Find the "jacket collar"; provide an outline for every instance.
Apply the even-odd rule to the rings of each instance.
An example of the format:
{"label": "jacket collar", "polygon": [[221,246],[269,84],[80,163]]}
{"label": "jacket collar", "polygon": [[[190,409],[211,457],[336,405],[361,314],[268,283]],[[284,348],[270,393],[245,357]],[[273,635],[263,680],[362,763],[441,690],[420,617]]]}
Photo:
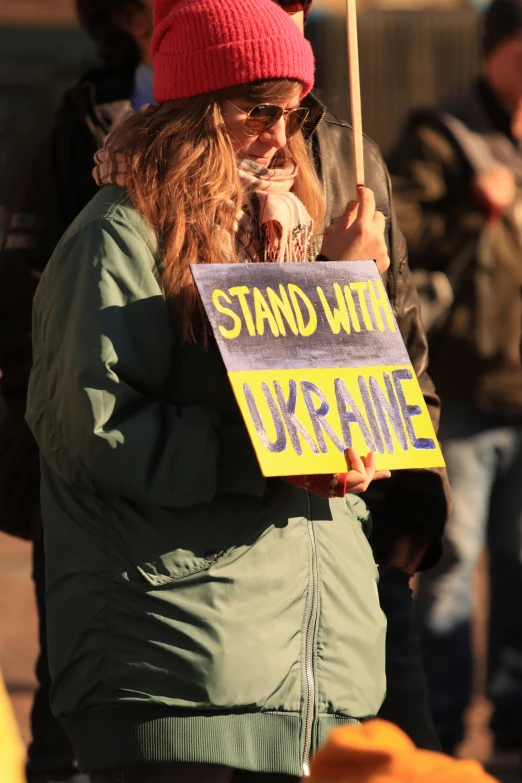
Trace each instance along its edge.
{"label": "jacket collar", "polygon": [[302,103],[303,106],[309,109],[309,114],[303,130],[304,137],[308,140],[315,132],[320,123],[324,117],[327,111],[326,107],[312,91],[305,98]]}

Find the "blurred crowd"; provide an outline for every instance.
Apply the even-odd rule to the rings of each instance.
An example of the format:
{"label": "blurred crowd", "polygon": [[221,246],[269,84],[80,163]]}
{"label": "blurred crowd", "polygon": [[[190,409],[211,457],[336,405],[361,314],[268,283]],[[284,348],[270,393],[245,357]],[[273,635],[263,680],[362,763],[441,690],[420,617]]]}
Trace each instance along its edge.
{"label": "blurred crowd", "polygon": [[[385,649],[386,692],[358,704],[358,712],[338,711],[342,719],[380,719],[336,730],[303,770],[316,783],[380,783],[494,780],[472,762],[456,762],[473,689],[474,574],[485,546],[489,557],[487,695],[493,706],[491,725],[496,753],[512,753],[522,775],[522,330],[522,0],[492,0],[483,17],[483,61],[480,75],[436,105],[415,108],[385,160],[371,140],[365,139],[366,188],[375,195],[373,235],[356,225],[378,263],[404,340],[443,449],[448,471],[406,471],[374,484],[363,466],[364,500],[374,522],[370,540],[379,571],[379,604],[387,619],[386,643],[368,631],[360,659]],[[121,638],[140,675],[111,673],[101,701],[97,651],[101,607],[95,602],[102,590],[92,575],[107,543],[89,551],[97,510],[105,504],[118,518],[115,529],[126,556],[133,546],[125,537],[132,525],[137,538],[148,536],[142,519],[151,519],[157,534],[172,506],[188,526],[196,519],[186,509],[207,502],[209,475],[194,492],[202,501],[187,501],[191,459],[176,455],[183,485],[173,499],[147,478],[142,491],[132,462],[115,468],[130,475],[114,482],[127,504],[111,506],[106,459],[89,446],[89,455],[77,459],[74,428],[86,428],[78,408],[63,412],[89,368],[70,358],[96,350],[97,331],[86,341],[73,341],[77,321],[91,322],[87,307],[111,307],[110,268],[93,283],[83,278],[58,288],[59,270],[72,257],[82,273],[82,258],[135,257],[145,250],[125,245],[127,213],[119,218],[122,233],[106,238],[82,239],[82,218],[119,173],[135,201],[142,204],[165,172],[164,147],[150,156],[133,146],[132,182],[124,169],[94,181],[93,158],[129,110],[145,112],[150,149],[166,128],[152,123],[157,104],[178,109],[184,99],[238,86],[239,65],[217,53],[210,64],[192,51],[184,24],[205,26],[205,13],[228,46],[240,47],[231,29],[252,0],[220,0],[214,9],[202,0],[155,0],[133,0],[77,0],[78,18],[96,46],[101,63],[65,93],[50,133],[40,144],[10,216],[0,257],[0,530],[32,542],[40,651],[25,774],[16,738],[3,746],[0,717],[0,769],[13,756],[6,783],[82,782],[85,771],[96,783],[225,780],[232,777],[185,777],[179,766],[221,765],[251,772],[240,779],[297,780],[297,771],[274,767],[238,746],[232,763],[221,752],[175,754],[151,749],[164,728],[142,729],[150,717],[127,712],[127,703],[140,698],[163,709],[167,694],[149,672],[170,667],[136,643],[128,627]],[[330,112],[308,88],[307,52],[300,40],[312,2],[281,2],[272,21],[271,0],[260,0],[261,11],[281,37],[281,72],[256,70],[245,82],[295,77],[302,85],[307,117],[302,129],[326,202],[325,230],[317,260],[337,260],[352,251],[354,218],[343,211],[355,188],[349,126]],[[108,705],[123,727],[113,756],[93,749],[100,735],[83,740],[85,717]],[[245,102],[245,114],[279,101],[291,113],[294,103],[254,92],[229,100]],[[38,336],[31,327],[35,290],[52,256],[55,284],[46,272],[50,295],[38,294]],[[278,112],[262,117],[258,137],[242,119],[245,136],[259,138],[288,121]],[[153,587],[179,578],[164,559],[144,576]],[[167,63],[185,57],[183,92],[174,88]],[[140,165],[153,158],[158,172],[140,192]],[[279,502],[287,509],[309,483],[295,481]],[[334,489],[335,498],[350,497],[350,464]],[[126,389],[118,423],[142,403]],[[232,689],[226,696],[227,712],[249,712]],[[5,736],[17,734],[2,690],[0,708],[5,714]],[[134,347],[118,383],[133,386]],[[120,426],[129,442],[143,424],[135,419]],[[209,746],[232,742],[225,731],[204,737]],[[151,618],[156,611],[138,595],[135,610]],[[151,378],[139,378],[139,395],[153,397]],[[211,515],[227,511],[218,488]],[[128,327],[137,346],[143,317]],[[372,600],[361,583],[357,600],[369,608]],[[97,376],[87,387],[89,395],[104,391]],[[63,302],[85,299],[72,316]],[[34,340],[39,366],[30,379]],[[207,86],[194,92],[192,70]],[[273,149],[284,149],[288,139],[273,137]],[[150,206],[151,225],[165,218]],[[249,159],[264,160],[251,141]],[[150,466],[157,465],[158,444],[151,448]],[[165,608],[165,627],[179,635]],[[377,691],[378,676],[360,690]],[[99,731],[107,732],[112,722],[104,715]],[[40,451],[43,476],[43,507],[40,502]],[[253,68],[257,42],[245,61]],[[201,626],[212,626],[213,619],[201,614]],[[157,414],[168,434],[168,414]],[[128,459],[139,462],[141,443]],[[135,607],[125,606],[122,614],[131,618]],[[329,714],[336,697],[324,699]],[[317,489],[318,504],[330,498]],[[80,245],[66,251],[76,234]],[[222,708],[206,705],[205,715]],[[74,540],[72,519],[81,533]],[[253,516],[253,499],[244,502]],[[127,303],[136,293],[120,294]]]}

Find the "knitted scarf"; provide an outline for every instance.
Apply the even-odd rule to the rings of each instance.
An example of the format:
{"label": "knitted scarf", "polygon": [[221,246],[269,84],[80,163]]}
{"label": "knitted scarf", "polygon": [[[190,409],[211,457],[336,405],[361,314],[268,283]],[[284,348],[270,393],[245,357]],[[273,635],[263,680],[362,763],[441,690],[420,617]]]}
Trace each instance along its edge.
{"label": "knitted scarf", "polygon": [[274,262],[306,261],[308,247],[312,236],[313,222],[304,205],[291,191],[297,174],[297,167],[293,166],[277,169],[268,169],[252,161],[241,159],[237,163],[239,177],[243,192],[242,212],[237,216],[236,236],[239,260],[257,262],[261,261]]}
{"label": "knitted scarf", "polygon": [[[240,159],[237,163],[240,182],[243,191],[242,208],[236,217],[236,240],[238,257],[241,262],[277,262],[306,261],[308,248],[313,233],[313,221],[302,202],[291,192],[297,173],[297,167],[293,166],[277,169],[268,169],[252,161]],[[93,176],[98,186],[113,184],[126,187],[127,165],[123,154],[116,154],[114,161],[110,161],[107,151],[104,147],[95,154]]]}

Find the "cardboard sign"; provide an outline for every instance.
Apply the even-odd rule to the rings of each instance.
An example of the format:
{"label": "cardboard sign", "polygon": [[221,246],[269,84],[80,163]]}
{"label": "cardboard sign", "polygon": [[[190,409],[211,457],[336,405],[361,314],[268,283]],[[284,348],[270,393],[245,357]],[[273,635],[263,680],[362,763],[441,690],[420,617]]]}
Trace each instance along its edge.
{"label": "cardboard sign", "polygon": [[193,265],[192,271],[264,476],[275,476],[345,472],[344,450],[352,444],[361,455],[375,450],[378,469],[423,468],[445,465],[420,388],[396,323],[381,277],[373,261],[320,263]]}

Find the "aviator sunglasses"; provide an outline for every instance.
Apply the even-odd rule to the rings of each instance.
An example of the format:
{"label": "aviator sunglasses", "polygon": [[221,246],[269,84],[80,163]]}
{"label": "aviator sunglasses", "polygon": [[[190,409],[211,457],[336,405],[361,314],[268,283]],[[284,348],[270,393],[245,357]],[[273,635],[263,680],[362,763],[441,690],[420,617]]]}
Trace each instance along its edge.
{"label": "aviator sunglasses", "polygon": [[257,136],[273,127],[284,115],[286,123],[286,133],[287,137],[291,137],[301,129],[307,119],[309,112],[308,108],[300,107],[292,109],[284,109],[280,106],[271,104],[260,104],[247,111],[238,107],[230,101],[226,101],[232,106],[241,113],[245,115],[243,127],[245,135],[252,137]]}

